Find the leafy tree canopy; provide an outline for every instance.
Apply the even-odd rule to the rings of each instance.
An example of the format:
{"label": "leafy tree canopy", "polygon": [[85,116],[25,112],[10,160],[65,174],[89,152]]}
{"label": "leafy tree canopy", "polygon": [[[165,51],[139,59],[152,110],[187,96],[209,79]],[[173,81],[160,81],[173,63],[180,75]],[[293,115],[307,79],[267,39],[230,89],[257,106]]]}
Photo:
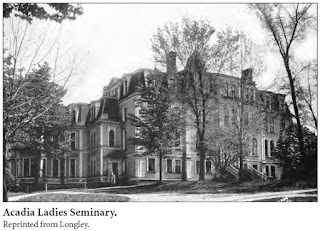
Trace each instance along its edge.
{"label": "leafy tree canopy", "polygon": [[317,175],[317,135],[304,126],[303,130],[304,140],[305,156],[302,156],[300,151],[299,144],[297,136],[297,126],[294,124],[292,124],[286,128],[284,132],[280,137],[275,150],[275,156],[281,161],[281,165],[284,169],[284,173],[283,177],[293,179],[308,179]]}
{"label": "leafy tree canopy", "polygon": [[13,15],[32,23],[33,19],[36,18],[42,20],[52,20],[59,23],[66,19],[71,20],[75,20],[77,16],[82,15],[83,13],[82,8],[79,4],[75,5],[66,3],[49,3],[45,4],[33,3],[3,3],[3,17],[6,18],[10,17],[11,14],[15,14]]}

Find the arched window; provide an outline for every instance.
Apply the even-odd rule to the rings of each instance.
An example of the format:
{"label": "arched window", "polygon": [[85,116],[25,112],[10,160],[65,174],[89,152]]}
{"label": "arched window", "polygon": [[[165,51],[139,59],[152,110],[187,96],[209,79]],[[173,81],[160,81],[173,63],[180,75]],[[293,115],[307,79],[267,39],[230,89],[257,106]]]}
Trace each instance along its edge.
{"label": "arched window", "polygon": [[269,141],[265,140],[265,156],[268,156],[268,142]]}
{"label": "arched window", "polygon": [[271,142],[270,140],[270,147],[271,153],[270,153],[272,157],[273,155],[273,153],[275,148],[273,139]]}
{"label": "arched window", "polygon": [[110,147],[114,147],[114,132],[115,131],[111,130],[109,132],[109,145]]}
{"label": "arched window", "polygon": [[257,156],[257,140],[258,139],[254,138],[252,140],[252,154],[253,156]]}

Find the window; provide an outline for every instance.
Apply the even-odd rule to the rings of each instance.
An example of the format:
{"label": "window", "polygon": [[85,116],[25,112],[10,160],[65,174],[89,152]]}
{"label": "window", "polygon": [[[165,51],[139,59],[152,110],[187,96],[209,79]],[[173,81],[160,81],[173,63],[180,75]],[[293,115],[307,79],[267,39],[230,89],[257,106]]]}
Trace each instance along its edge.
{"label": "window", "polygon": [[196,173],[199,173],[200,171],[200,161],[196,161]]}
{"label": "window", "polygon": [[252,140],[252,154],[253,156],[257,156],[257,140],[258,139],[254,138]]}
{"label": "window", "polygon": [[30,163],[30,161],[27,157],[26,160],[25,158],[23,163],[24,169],[23,173],[24,171],[24,175],[25,177],[29,176],[30,170],[30,165],[29,167]]}
{"label": "window", "polygon": [[117,98],[119,101],[120,97],[120,87],[118,87],[117,90]]}
{"label": "window", "polygon": [[267,158],[268,154],[268,142],[269,141],[265,140],[265,155]]}
{"label": "window", "polygon": [[127,132],[128,131],[124,130],[122,135],[123,137],[122,136],[123,140],[123,150],[126,150],[127,148],[127,141],[126,143],[127,139]]}
{"label": "window", "polygon": [[175,134],[175,147],[179,147],[180,145],[180,137],[181,139],[180,135],[180,131],[176,131]]}
{"label": "window", "polygon": [[270,122],[270,132],[274,133],[274,119],[271,119]]}
{"label": "window", "polygon": [[248,100],[249,98],[249,89],[247,88],[244,89],[245,99]]}
{"label": "window", "polygon": [[72,110],[72,123],[76,123],[76,115],[75,110]]}
{"label": "window", "polygon": [[75,175],[76,170],[75,166],[76,162],[75,164],[75,159],[70,159],[70,177],[75,177],[76,173]]}
{"label": "window", "polygon": [[270,149],[271,153],[270,153],[272,157],[273,155],[275,150],[274,141],[270,141]]}
{"label": "window", "polygon": [[70,137],[71,139],[71,150],[75,150],[75,134],[76,133],[72,132]]}
{"label": "window", "polygon": [[109,145],[110,147],[114,147],[114,132],[115,131],[111,130],[109,132]]}
{"label": "window", "polygon": [[171,159],[167,159],[167,173],[172,173],[172,160]]}
{"label": "window", "polygon": [[124,96],[127,95],[127,80],[125,80],[123,86],[123,92]]}
{"label": "window", "polygon": [[93,136],[93,148],[97,147],[96,146],[96,133],[94,131]]}
{"label": "window", "polygon": [[272,108],[272,99],[270,95],[269,104],[268,106],[271,111]]}
{"label": "window", "polygon": [[235,98],[235,95],[236,89],[235,85],[232,85],[232,97]]}
{"label": "window", "polygon": [[175,173],[181,173],[181,160],[175,160]]}
{"label": "window", "polygon": [[254,100],[254,94],[253,89],[250,89],[250,98],[253,102]]}
{"label": "window", "polygon": [[224,96],[227,97],[228,95],[229,88],[228,83],[225,83],[225,89]]}
{"label": "window", "polygon": [[274,178],[276,177],[275,166],[271,166],[271,177]]}
{"label": "window", "polygon": [[59,160],[55,159],[53,161],[53,170],[52,175],[54,178],[58,178],[59,176]]}
{"label": "window", "polygon": [[148,158],[148,172],[155,172],[155,159],[153,158]]}
{"label": "window", "polygon": [[44,159],[42,161],[42,177],[47,177],[47,161],[48,160]]}
{"label": "window", "polygon": [[206,173],[212,173],[211,165],[212,167],[211,162],[210,160],[206,160]]}
{"label": "window", "polygon": [[127,108],[123,108],[122,111],[122,122],[126,122],[127,118]]}
{"label": "window", "polygon": [[36,166],[36,159],[34,158],[25,158],[23,161],[23,172],[25,177],[34,177],[36,174],[37,169]]}
{"label": "window", "polygon": [[224,120],[224,124],[225,126],[229,126],[229,112],[227,111],[225,111]]}
{"label": "window", "polygon": [[93,162],[93,176],[97,175],[96,174],[96,159],[94,159]]}
{"label": "window", "polygon": [[268,132],[269,132],[269,121],[266,117],[265,119],[265,131]]}
{"label": "window", "polygon": [[266,172],[266,176],[269,177],[269,166],[266,166],[265,168]]}

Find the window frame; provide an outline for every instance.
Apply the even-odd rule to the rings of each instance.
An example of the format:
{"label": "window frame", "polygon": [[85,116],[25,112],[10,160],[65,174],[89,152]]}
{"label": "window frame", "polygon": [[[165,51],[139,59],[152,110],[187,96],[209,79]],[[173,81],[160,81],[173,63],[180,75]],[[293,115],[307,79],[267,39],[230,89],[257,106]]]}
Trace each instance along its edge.
{"label": "window frame", "polygon": [[71,150],[76,150],[76,133],[75,132],[71,132],[70,135],[70,139],[71,141],[70,146]]}
{"label": "window frame", "polygon": [[[172,169],[173,163],[172,159],[166,159],[166,172],[169,173],[173,173],[173,167]],[[170,160],[170,164],[169,163]],[[170,169],[169,167],[170,166]]]}
{"label": "window frame", "polygon": [[257,139],[255,137],[253,138],[252,139],[252,154],[253,156],[257,156],[257,145],[258,147],[257,143]]}
{"label": "window frame", "polygon": [[[175,159],[174,162],[174,172],[178,174],[182,172],[181,169],[182,165],[181,167],[181,160],[179,159]],[[178,165],[176,164],[179,163]],[[177,170],[178,168],[178,172]]]}
{"label": "window frame", "polygon": [[[151,173],[155,173],[155,158],[152,158],[148,157],[147,160],[148,165],[147,166],[147,172]],[[151,165],[153,169],[150,169],[150,167]]]}
{"label": "window frame", "polygon": [[110,129],[108,135],[108,139],[109,137],[108,142],[108,146],[111,147],[115,147],[115,133],[113,129]]}

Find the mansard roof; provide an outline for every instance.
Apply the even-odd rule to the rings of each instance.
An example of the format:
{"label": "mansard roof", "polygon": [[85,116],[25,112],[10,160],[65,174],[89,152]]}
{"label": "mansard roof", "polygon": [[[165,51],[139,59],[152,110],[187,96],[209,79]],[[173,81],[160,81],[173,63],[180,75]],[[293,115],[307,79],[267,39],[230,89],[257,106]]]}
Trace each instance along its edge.
{"label": "mansard roof", "polygon": [[86,125],[90,123],[93,123],[101,119],[109,120],[110,121],[119,122],[121,121],[121,117],[119,113],[119,107],[116,98],[108,97],[104,97],[99,100],[99,105],[100,105],[98,113],[92,121],[90,118],[90,116],[92,111],[95,106],[91,106],[88,112],[86,120]]}

